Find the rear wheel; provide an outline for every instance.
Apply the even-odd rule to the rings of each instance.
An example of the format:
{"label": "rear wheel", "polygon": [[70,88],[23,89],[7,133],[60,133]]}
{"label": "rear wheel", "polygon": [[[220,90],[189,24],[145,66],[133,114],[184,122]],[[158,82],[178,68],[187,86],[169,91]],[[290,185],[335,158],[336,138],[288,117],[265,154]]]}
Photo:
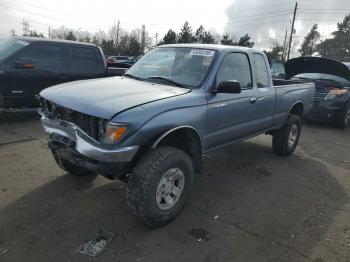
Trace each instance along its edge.
{"label": "rear wheel", "polygon": [[344,129],[350,126],[350,103],[346,105],[343,111],[342,111],[338,120],[336,123],[337,126]]}
{"label": "rear wheel", "polygon": [[150,227],[158,227],[164,225],[175,217],[183,207],[185,203],[194,179],[194,174],[192,161],[186,153],[178,149],[170,147],[159,147],[147,153],[136,165],[128,181],[127,196],[128,205],[131,212],[145,224]]}
{"label": "rear wheel", "polygon": [[302,122],[300,116],[292,114],[290,114],[286,122],[283,127],[279,130],[275,131],[273,134],[273,149],[276,154],[283,156],[288,156],[293,153],[298,143],[300,137],[301,131]]}
{"label": "rear wheel", "polygon": [[67,160],[63,158],[54,150],[52,150],[52,153],[56,162],[60,168],[67,172],[68,172],[68,174],[75,176],[97,176],[97,174],[83,167],[78,166],[73,164]]}

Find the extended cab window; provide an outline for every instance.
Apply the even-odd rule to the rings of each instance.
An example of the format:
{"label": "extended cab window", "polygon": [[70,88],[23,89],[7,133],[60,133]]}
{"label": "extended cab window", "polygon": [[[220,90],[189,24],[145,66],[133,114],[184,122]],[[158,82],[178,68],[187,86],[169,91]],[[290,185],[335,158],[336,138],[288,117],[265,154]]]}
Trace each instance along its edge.
{"label": "extended cab window", "polygon": [[269,82],[268,71],[269,73],[267,66],[264,56],[260,54],[254,54],[254,58],[256,73],[256,78],[257,86],[260,88],[267,87],[269,86]]}
{"label": "extended cab window", "polygon": [[30,45],[19,54],[18,59],[22,59],[29,58],[34,60],[36,69],[42,70],[55,71],[61,71],[64,67],[64,54],[59,46],[49,45]]}
{"label": "extended cab window", "polygon": [[70,59],[71,63],[70,72],[73,73],[96,73],[98,69],[98,60],[96,54],[94,50],[90,48],[78,47],[69,47],[70,53]]}
{"label": "extended cab window", "polygon": [[217,74],[216,80],[217,84],[223,81],[231,80],[235,80],[240,82],[242,89],[252,88],[252,81],[251,70],[248,58],[246,54],[240,53],[231,53],[226,55],[221,64]]}

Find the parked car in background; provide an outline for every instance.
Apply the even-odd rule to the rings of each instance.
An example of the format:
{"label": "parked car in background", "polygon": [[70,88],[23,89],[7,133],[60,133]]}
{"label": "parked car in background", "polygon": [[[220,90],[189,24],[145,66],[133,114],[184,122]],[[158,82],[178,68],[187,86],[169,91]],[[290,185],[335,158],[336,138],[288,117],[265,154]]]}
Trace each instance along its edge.
{"label": "parked car in background", "polygon": [[90,44],[72,41],[52,40],[41,38],[19,37],[14,37],[0,41],[0,109],[34,108],[39,106],[39,101],[35,98],[43,89],[56,84],[78,80],[120,75],[125,71],[114,68],[107,68],[102,50],[98,46]]}
{"label": "parked car in background", "polygon": [[123,62],[130,65],[131,66],[137,62],[138,58],[134,57],[130,57],[126,62]]}
{"label": "parked car in background", "polygon": [[49,88],[41,92],[41,111],[43,128],[50,134],[49,146],[55,159],[60,167],[73,175],[100,174],[113,179],[118,178],[128,182],[127,201],[131,212],[147,225],[152,227],[161,226],[175,217],[184,205],[195,178],[195,172],[201,173],[202,167],[202,155],[223,146],[262,134],[269,134],[273,136],[272,142],[274,153],[284,156],[292,154],[298,143],[301,132],[301,116],[311,110],[315,90],[314,83],[304,83],[300,80],[292,81],[280,81],[274,86],[266,56],[259,50],[246,48],[218,45],[179,44],[161,46],[149,51],[122,77],[90,80],[64,84]]}
{"label": "parked car in background", "polygon": [[127,62],[130,58],[128,56],[111,56],[107,58],[106,61],[109,65],[110,64],[124,63]]}
{"label": "parked car in background", "polygon": [[286,75],[285,70],[285,66],[284,62],[280,61],[273,60],[269,62],[271,63],[270,64],[271,74],[274,79],[285,79]]}
{"label": "parked car in background", "polygon": [[314,101],[314,105],[310,114],[306,116],[307,118],[325,120],[341,128],[347,128],[350,124],[350,69],[343,63],[335,60],[317,57],[302,57],[298,58],[292,59],[286,63],[287,78],[293,75],[293,79],[299,79],[315,82],[316,89]]}
{"label": "parked car in background", "polygon": [[108,65],[109,66],[122,69],[125,71],[133,65],[137,60],[137,59],[133,57],[121,56],[111,56],[113,57],[109,57],[106,61]]}
{"label": "parked car in background", "polygon": [[350,69],[350,62],[343,62],[346,66]]}

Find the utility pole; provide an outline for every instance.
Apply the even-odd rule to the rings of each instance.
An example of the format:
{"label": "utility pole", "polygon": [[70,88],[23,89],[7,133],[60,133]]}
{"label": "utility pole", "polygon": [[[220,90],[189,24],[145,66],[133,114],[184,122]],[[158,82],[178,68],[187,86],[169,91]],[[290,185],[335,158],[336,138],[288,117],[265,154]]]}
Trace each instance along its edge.
{"label": "utility pole", "polygon": [[288,49],[287,60],[289,60],[291,48],[292,41],[293,37],[294,29],[295,20],[298,4],[296,1],[295,5],[293,18],[291,30],[290,35],[289,47]]}
{"label": "utility pole", "polygon": [[145,25],[142,25],[141,41],[141,54],[144,54],[145,44]]}
{"label": "utility pole", "polygon": [[285,61],[286,49],[287,40],[287,36],[288,30],[286,29],[284,41],[283,49],[282,60]]}
{"label": "utility pole", "polygon": [[50,40],[51,36],[51,29],[49,25],[48,30],[48,37]]}
{"label": "utility pole", "polygon": [[116,38],[116,52],[118,56],[119,52],[118,54],[119,51],[119,42],[118,44],[119,38],[120,23],[120,20],[118,19],[117,29]]}
{"label": "utility pole", "polygon": [[29,22],[23,19],[22,26],[23,24],[23,34],[24,36],[28,36],[30,32],[29,33],[29,29],[30,25],[29,27]]}
{"label": "utility pole", "polygon": [[157,33],[155,34],[156,42],[156,46],[158,43],[158,37],[159,33]]}

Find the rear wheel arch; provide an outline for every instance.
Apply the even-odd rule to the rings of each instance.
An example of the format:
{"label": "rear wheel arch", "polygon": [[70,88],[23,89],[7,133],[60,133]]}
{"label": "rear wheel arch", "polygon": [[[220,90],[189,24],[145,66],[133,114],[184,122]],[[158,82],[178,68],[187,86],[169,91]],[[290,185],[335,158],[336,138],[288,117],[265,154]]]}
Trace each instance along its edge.
{"label": "rear wheel arch", "polygon": [[291,114],[297,115],[301,117],[302,117],[302,116],[304,112],[304,105],[303,103],[299,101],[294,104],[293,105],[290,110],[289,112],[289,116]]}

